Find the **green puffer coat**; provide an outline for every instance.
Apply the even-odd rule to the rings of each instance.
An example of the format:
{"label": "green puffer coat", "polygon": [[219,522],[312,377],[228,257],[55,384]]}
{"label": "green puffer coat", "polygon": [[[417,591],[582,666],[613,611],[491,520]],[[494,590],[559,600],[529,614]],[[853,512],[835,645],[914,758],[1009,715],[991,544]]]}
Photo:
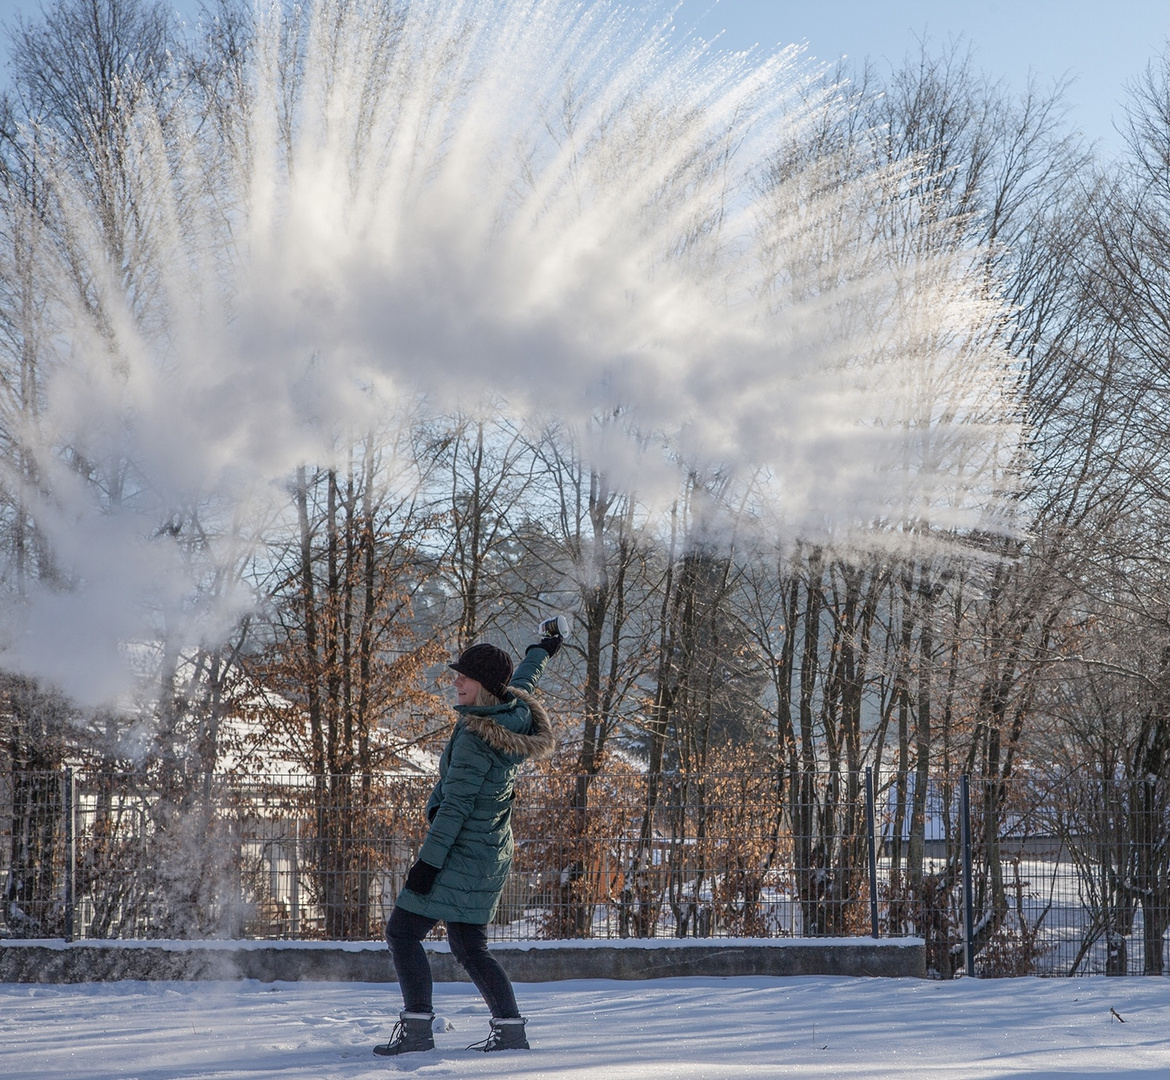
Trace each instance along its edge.
{"label": "green puffer coat", "polygon": [[510,869],[513,853],[511,820],[515,776],[523,760],[549,757],[556,747],[547,713],[531,695],[549,658],[544,649],[531,647],[515,672],[510,688],[511,695],[501,706],[454,706],[459,718],[439,761],[439,778],[425,808],[431,825],[418,859],[440,868],[432,890],[424,896],[403,888],[396,901],[400,908],[428,918],[478,924],[491,922]]}

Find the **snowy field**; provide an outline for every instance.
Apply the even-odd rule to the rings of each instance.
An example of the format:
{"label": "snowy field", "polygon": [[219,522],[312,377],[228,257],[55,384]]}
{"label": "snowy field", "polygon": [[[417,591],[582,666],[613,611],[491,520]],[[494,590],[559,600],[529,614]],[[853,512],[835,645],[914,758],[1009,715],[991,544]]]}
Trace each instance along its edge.
{"label": "snowy field", "polygon": [[529,1080],[713,1080],[717,1078],[838,1077],[860,1080],[934,1076],[957,1080],[1117,1077],[1132,1080],[1166,1080],[1170,1073],[1170,981],[1158,978],[1027,979],[942,982],[880,979],[744,977],[516,984],[534,1050],[487,1054],[464,1049],[487,1034],[487,1010],[467,984],[437,984],[435,1006],[446,1028],[436,1034],[436,1051],[393,1059],[374,1058],[371,1047],[388,1036],[399,1002],[396,984],[324,983],[127,982],[73,985],[0,984],[0,1076],[23,1080],[264,1080],[348,1080],[408,1071],[422,1077],[507,1077]]}

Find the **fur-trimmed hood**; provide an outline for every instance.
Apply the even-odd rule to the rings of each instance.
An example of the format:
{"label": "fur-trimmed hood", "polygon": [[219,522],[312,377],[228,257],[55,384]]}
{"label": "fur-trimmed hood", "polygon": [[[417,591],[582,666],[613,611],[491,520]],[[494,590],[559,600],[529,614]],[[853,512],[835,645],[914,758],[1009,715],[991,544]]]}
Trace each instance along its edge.
{"label": "fur-trimmed hood", "polygon": [[462,720],[466,728],[495,750],[510,756],[538,760],[551,757],[556,748],[550,716],[534,695],[511,685],[508,690],[526,706],[532,717],[532,730],[528,735],[515,732],[496,721],[491,713],[465,711],[462,715]]}

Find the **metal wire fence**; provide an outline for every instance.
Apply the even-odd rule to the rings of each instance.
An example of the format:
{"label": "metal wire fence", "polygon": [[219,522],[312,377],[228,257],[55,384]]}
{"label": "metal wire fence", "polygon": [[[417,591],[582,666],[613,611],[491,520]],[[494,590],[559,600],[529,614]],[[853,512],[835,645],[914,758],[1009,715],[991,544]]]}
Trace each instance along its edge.
{"label": "metal wire fence", "polygon": [[[588,777],[542,771],[520,777],[514,807],[515,862],[491,932],[496,939],[921,936],[933,974],[1163,974],[1170,969],[1170,814],[1165,783],[1152,778],[1129,784],[1082,775],[1050,783],[936,779],[916,795],[912,778],[739,772],[702,776],[617,770]],[[365,940],[377,938],[426,831],[422,811],[432,777],[293,776],[173,778],[67,770],[0,777],[0,869],[5,890],[0,935],[10,938],[259,938]]]}

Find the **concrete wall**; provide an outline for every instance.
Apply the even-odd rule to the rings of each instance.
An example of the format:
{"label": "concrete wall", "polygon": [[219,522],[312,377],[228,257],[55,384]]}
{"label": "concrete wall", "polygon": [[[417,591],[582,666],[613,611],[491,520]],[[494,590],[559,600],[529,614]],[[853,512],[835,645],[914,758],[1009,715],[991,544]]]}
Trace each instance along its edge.
{"label": "concrete wall", "polygon": [[[59,983],[120,980],[218,980],[395,982],[395,976],[385,945],[333,945],[329,943],[193,942],[144,943],[0,941],[0,982]],[[756,942],[738,939],[721,943],[623,942],[619,947],[596,943],[531,947],[522,943],[494,945],[493,951],[515,982],[540,982],[573,979],[635,980],[680,976],[813,975],[925,977],[925,947],[920,940],[889,942],[862,939],[825,942],[784,940]],[[467,976],[443,947],[429,949],[435,979],[440,982],[467,981]]]}

